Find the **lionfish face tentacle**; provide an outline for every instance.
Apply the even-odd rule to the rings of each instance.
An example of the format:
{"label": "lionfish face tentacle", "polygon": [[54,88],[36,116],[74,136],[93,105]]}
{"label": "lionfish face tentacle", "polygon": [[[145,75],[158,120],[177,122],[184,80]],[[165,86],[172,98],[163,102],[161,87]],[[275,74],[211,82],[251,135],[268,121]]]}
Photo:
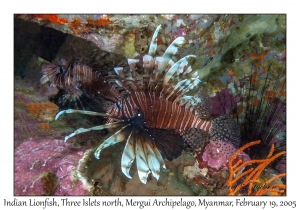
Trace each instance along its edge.
{"label": "lionfish face tentacle", "polygon": [[150,55],[154,55],[156,51],[157,47],[157,37],[158,33],[161,28],[161,25],[159,25],[156,29],[152,37],[152,38],[149,49],[148,54]]}
{"label": "lionfish face tentacle", "polygon": [[47,64],[42,68],[43,72],[42,83],[50,82],[53,86],[81,96],[87,93],[98,97],[99,101],[103,99],[110,101],[109,106],[103,108],[106,113],[102,113],[70,109],[59,112],[55,119],[66,113],[76,113],[107,117],[107,124],[85,129],[81,128],[64,138],[65,140],[78,134],[94,130],[117,128],[116,132],[106,139],[95,151],[94,156],[99,159],[102,150],[121,141],[127,141],[121,159],[121,170],[126,177],[132,178],[129,173],[135,158],[139,178],[143,184],[147,183],[148,174],[152,174],[158,180],[160,173],[160,167],[166,168],[164,159],[171,160],[180,156],[184,148],[184,141],[195,134],[203,136],[207,139],[213,135],[238,144],[238,135],[231,120],[221,118],[209,121],[203,119],[210,117],[210,110],[209,101],[201,91],[193,97],[184,95],[200,83],[197,71],[193,73],[190,64],[190,59],[195,58],[195,55],[187,55],[176,62],[172,60],[178,49],[185,41],[184,37],[179,37],[174,40],[161,57],[155,57],[157,46],[157,38],[161,25],[159,25],[154,32],[149,48],[148,55],[144,55],[142,69],[137,64],[139,59],[128,59],[128,67],[116,67],[106,72],[95,71],[84,65],[76,64],[69,66],[67,70],[59,71],[59,64]]}

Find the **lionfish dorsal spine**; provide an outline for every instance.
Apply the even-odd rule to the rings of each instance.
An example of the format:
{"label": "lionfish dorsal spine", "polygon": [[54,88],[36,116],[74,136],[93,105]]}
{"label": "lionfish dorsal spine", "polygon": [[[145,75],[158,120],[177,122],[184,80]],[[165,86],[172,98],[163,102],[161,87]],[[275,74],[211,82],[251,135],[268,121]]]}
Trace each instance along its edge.
{"label": "lionfish dorsal spine", "polygon": [[157,80],[159,80],[162,73],[166,68],[173,56],[177,53],[178,49],[178,47],[184,43],[184,38],[182,37],[177,37],[167,49],[161,58],[158,63],[158,66],[156,71],[155,78]]}
{"label": "lionfish dorsal spine", "polygon": [[157,47],[157,38],[160,28],[161,30],[161,25],[157,26],[157,27],[152,37],[152,38],[148,52],[149,55],[155,55],[155,54]]}
{"label": "lionfish dorsal spine", "polygon": [[[182,58],[174,64],[171,67],[166,73],[165,77],[164,78],[164,85],[165,85],[169,82],[172,77],[180,74],[180,73],[184,73],[183,76],[191,71],[191,68],[190,67],[186,68],[189,70],[183,72],[183,68],[188,64],[188,59],[192,57],[197,57],[194,55],[189,55]],[[175,74],[176,73],[178,74]]]}

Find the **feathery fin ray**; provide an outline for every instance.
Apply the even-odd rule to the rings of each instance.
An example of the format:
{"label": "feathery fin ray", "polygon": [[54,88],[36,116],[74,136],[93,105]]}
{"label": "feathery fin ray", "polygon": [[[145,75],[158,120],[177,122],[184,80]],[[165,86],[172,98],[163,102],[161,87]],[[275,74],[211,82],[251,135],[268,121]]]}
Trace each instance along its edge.
{"label": "feathery fin ray", "polygon": [[123,127],[118,131],[114,134],[108,138],[98,147],[94,153],[94,156],[98,159],[100,159],[100,154],[102,150],[110,146],[123,141],[127,139],[126,132],[122,132],[125,128],[129,126],[130,125],[127,125]]}
{"label": "feathery fin ray", "polygon": [[135,150],[134,146],[135,142],[134,136],[132,134],[132,130],[128,137],[121,160],[121,169],[124,175],[131,179],[133,179],[132,178],[129,173],[131,166],[136,156],[135,154]]}

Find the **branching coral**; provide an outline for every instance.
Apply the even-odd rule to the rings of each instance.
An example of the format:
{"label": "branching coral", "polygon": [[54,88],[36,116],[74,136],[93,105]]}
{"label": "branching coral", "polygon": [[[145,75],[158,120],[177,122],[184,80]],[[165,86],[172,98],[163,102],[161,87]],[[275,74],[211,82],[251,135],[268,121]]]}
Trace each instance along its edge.
{"label": "branching coral", "polygon": [[[271,146],[271,149],[266,159],[255,160],[245,161],[239,160],[237,163],[233,164],[233,162],[236,157],[240,152],[253,145],[256,145],[260,143],[260,140],[250,142],[246,144],[237,150],[230,158],[228,164],[229,172],[229,176],[227,182],[229,189],[229,195],[236,195],[244,187],[248,186],[247,195],[284,195],[286,187],[284,184],[275,184],[271,185],[273,181],[277,179],[286,175],[285,173],[279,174],[273,177],[261,184],[257,191],[252,192],[254,183],[259,183],[258,178],[263,170],[274,160],[280,156],[285,154],[285,151],[273,155],[274,149],[274,145]],[[235,177],[234,176],[240,172],[245,167],[254,164],[258,164],[256,167],[252,167],[240,174]]]}

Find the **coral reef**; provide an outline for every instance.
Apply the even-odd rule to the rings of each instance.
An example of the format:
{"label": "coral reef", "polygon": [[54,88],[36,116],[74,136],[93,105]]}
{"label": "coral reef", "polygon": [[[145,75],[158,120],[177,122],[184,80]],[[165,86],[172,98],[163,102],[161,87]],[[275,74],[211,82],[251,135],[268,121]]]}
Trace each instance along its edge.
{"label": "coral reef", "polygon": [[177,37],[182,36],[187,40],[185,45],[178,52],[178,57],[184,57],[182,55],[195,54],[197,59],[192,67],[198,71],[201,80],[209,81],[216,76],[222,77],[228,68],[233,74],[241,76],[245,73],[247,74],[254,60],[264,61],[272,59],[285,51],[285,15],[220,15],[216,14],[212,15],[206,14],[155,15],[151,14],[145,15],[116,15],[112,14],[108,15],[51,15],[51,17],[43,17],[35,15],[16,15],[17,18],[28,20],[57,29],[64,33],[68,33],[94,42],[100,49],[104,49],[109,52],[121,55],[126,55],[127,58],[140,55],[144,52],[145,45],[141,43],[140,36],[137,34],[143,33],[150,37],[157,25],[162,24],[162,32],[158,39],[158,51],[164,52],[166,45]]}
{"label": "coral reef", "polygon": [[15,166],[14,174],[15,174],[14,194],[17,195],[88,195],[88,190],[84,188],[84,187],[80,181],[77,181],[76,172],[76,167],[79,160],[83,154],[82,148],[76,149],[66,146],[62,140],[52,140],[48,139],[42,140],[33,139],[23,143],[16,148],[14,160]]}
{"label": "coral reef", "polygon": [[[193,153],[194,157],[196,161],[193,166],[184,166],[184,177],[191,183],[202,186],[206,188],[209,195],[228,195],[228,189],[226,183],[228,176],[228,163],[230,158],[237,150],[232,144],[219,140],[211,139],[204,147],[197,150]],[[244,152],[242,151],[235,157],[234,162],[241,161],[245,162],[250,160],[249,156]]]}
{"label": "coral reef", "polygon": [[85,155],[84,159],[80,163],[78,167],[79,175],[79,179],[91,186],[91,195],[144,195],[152,196],[157,195],[194,195],[196,194],[193,188],[194,184],[187,184],[187,183],[183,175],[183,166],[188,165],[194,165],[194,159],[192,155],[188,153],[185,153],[180,157],[172,161],[165,161],[166,167],[168,169],[162,169],[160,173],[160,179],[156,180],[154,177],[150,176],[146,185],[140,182],[137,169],[132,167],[131,173],[132,179],[128,179],[120,170],[120,160],[123,149],[122,144],[120,145],[115,145],[105,150],[101,153],[100,161],[94,157],[94,150],[88,150]]}
{"label": "coral reef", "polygon": [[[286,82],[285,77],[286,47],[286,14],[266,15],[171,14],[163,15],[114,14],[106,15],[46,14],[42,15],[19,14],[15,16],[14,107],[15,195],[229,195],[285,195],[286,157],[284,153],[286,141],[285,133],[286,127],[285,112]],[[251,139],[261,139],[261,144],[250,147],[243,152],[244,147],[238,151],[231,145],[220,140],[208,140],[195,151],[185,152],[178,158],[172,161],[165,161],[167,169],[162,169],[158,181],[150,177],[146,186],[139,183],[137,170],[133,168],[130,172],[133,179],[129,180],[120,171],[120,158],[125,144],[116,145],[101,152],[101,161],[96,160],[93,155],[96,146],[107,136],[106,131],[93,132],[78,135],[67,144],[63,143],[63,137],[79,127],[92,127],[103,122],[103,118],[99,117],[82,116],[78,114],[63,117],[58,121],[51,120],[58,108],[48,101],[55,102],[54,95],[58,94],[58,90],[47,85],[40,85],[39,80],[42,75],[40,68],[43,63],[60,61],[61,57],[71,63],[82,63],[96,70],[126,65],[128,58],[141,59],[150,45],[151,37],[156,27],[162,25],[160,32],[157,37],[157,54],[162,56],[169,44],[178,37],[184,37],[186,41],[172,58],[175,62],[185,55],[194,54],[197,58],[190,64],[198,73],[203,85],[208,92],[212,106],[212,116],[216,117],[228,114],[236,118],[243,130],[242,145],[246,145]],[[272,144],[276,145],[274,151],[281,156],[272,155],[264,160]],[[260,126],[264,129],[254,129],[258,122],[269,122],[268,126]],[[270,85],[264,94],[256,94],[265,84]],[[256,137],[269,131],[273,134],[263,138]],[[195,88],[187,94],[192,96],[199,90]],[[144,65],[141,61],[136,66]],[[254,123],[248,124],[250,118]],[[251,84],[257,86],[251,89]],[[245,99],[240,96],[250,96]],[[251,133],[249,129],[257,131]],[[259,110],[253,114],[255,109]]]}

